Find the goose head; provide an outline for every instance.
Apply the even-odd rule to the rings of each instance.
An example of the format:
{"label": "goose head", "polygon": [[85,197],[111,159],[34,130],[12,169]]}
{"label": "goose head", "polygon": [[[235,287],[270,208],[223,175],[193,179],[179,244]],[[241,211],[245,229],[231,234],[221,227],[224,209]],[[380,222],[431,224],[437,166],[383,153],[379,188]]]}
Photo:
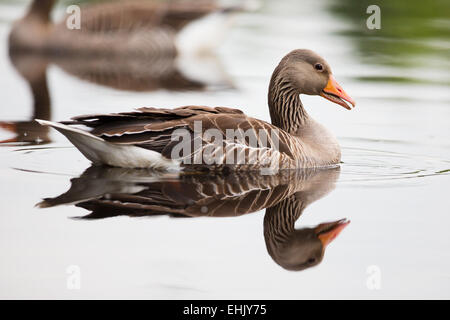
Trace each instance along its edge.
{"label": "goose head", "polygon": [[[334,78],[329,64],[321,57],[313,51],[304,49],[297,49],[287,54],[280,62],[276,68],[272,76],[269,92],[269,103],[274,101],[280,96],[305,94],[308,95],[319,95],[350,110],[355,106],[355,102],[343,89]],[[289,99],[280,99],[284,102],[289,101]]]}
{"label": "goose head", "polygon": [[338,221],[323,223],[314,227],[297,229],[284,239],[282,243],[272,243],[268,241],[267,245],[269,253],[275,262],[285,269],[293,271],[300,271],[318,265],[322,260],[327,247],[351,221],[343,219]]}

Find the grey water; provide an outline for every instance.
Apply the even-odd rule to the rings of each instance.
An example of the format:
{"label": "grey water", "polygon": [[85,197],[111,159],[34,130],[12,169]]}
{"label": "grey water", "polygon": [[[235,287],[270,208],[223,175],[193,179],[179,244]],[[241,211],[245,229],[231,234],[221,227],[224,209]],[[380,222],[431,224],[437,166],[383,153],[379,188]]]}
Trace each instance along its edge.
{"label": "grey water", "polygon": [[[225,40],[215,55],[176,61],[181,71],[171,71],[166,80],[153,81],[157,71],[139,73],[142,65],[126,65],[127,78],[93,76],[85,70],[112,66],[103,61],[87,64],[81,61],[43,61],[36,58],[18,60],[9,56],[7,39],[12,23],[23,15],[28,1],[0,1],[0,195],[0,298],[40,298],[261,299],[358,298],[367,299],[418,298],[450,298],[450,149],[449,4],[442,0],[433,5],[414,1],[409,3],[380,1],[382,24],[380,30],[368,30],[365,23],[368,1],[287,1],[262,1],[258,11],[237,14]],[[339,175],[327,195],[311,203],[295,223],[297,230],[345,218],[352,221],[327,248],[322,261],[316,266],[300,271],[287,270],[268,254],[264,230],[265,209],[233,217],[214,217],[176,218],[165,215],[145,216],[113,215],[96,219],[79,219],[90,212],[79,206],[81,199],[47,209],[36,206],[42,199],[59,197],[81,180],[81,191],[90,191],[90,176],[83,173],[91,164],[63,137],[32,122],[36,116],[61,121],[80,114],[119,112],[145,106],[170,107],[189,105],[229,106],[239,108],[254,117],[270,121],[266,98],[271,72],[284,54],[295,48],[310,48],[327,59],[338,81],[357,103],[355,110],[348,111],[319,97],[301,97],[308,112],[337,136],[343,152]],[[101,172],[95,174],[106,176],[104,186],[123,181],[124,176]],[[143,186],[139,177],[127,175],[132,187]],[[77,272],[79,287],[67,285]],[[63,13],[63,5],[54,10],[56,19]],[[177,89],[173,87],[180,77],[186,77]],[[158,177],[168,185],[174,178]],[[151,182],[144,181],[146,188],[159,178],[154,176]],[[189,189],[195,189],[199,182],[192,182]]]}

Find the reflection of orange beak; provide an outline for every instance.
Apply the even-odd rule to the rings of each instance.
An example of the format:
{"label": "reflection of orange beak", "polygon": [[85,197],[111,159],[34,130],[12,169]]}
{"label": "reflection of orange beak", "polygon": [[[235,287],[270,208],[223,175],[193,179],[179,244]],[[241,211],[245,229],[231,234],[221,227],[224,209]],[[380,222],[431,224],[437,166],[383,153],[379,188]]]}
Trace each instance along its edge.
{"label": "reflection of orange beak", "polygon": [[346,219],[344,219],[334,222],[327,223],[323,223],[319,225],[315,228],[315,231],[324,248],[334,240],[340,233],[350,222],[350,221]]}
{"label": "reflection of orange beak", "polygon": [[[329,80],[326,86],[322,91],[321,96],[350,110],[354,107],[355,107],[355,102],[342,88],[337,82],[332,75],[330,75]],[[348,105],[347,102],[351,104],[353,106]]]}

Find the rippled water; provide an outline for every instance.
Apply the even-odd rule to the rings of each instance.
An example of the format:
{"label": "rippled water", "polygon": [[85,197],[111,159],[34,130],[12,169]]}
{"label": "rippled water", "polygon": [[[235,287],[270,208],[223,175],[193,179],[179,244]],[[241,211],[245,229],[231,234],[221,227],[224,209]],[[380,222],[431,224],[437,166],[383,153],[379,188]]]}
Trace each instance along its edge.
{"label": "rippled water", "polygon": [[[366,141],[367,148],[357,147],[343,147],[343,151],[345,158],[341,165],[342,171],[342,176],[339,182],[345,184],[365,185],[369,186],[377,182],[382,182],[390,184],[398,184],[407,185],[409,182],[405,179],[428,177],[438,175],[446,175],[450,174],[450,159],[442,158],[420,154],[404,153],[386,150],[374,149],[368,147],[374,143],[370,141]],[[86,167],[86,161],[75,147],[64,146],[44,147],[25,147],[13,150],[10,159],[10,168],[16,170],[72,177],[78,176],[81,170]],[[65,162],[54,161],[58,158],[58,153],[63,153],[64,157],[70,154],[72,159],[77,159],[69,169]],[[49,163],[52,163],[50,170]]]}
{"label": "rippled water", "polygon": [[[166,88],[135,91],[93,83],[70,71],[71,62],[57,61],[44,66],[40,76],[47,79],[49,104],[43,95],[34,98],[38,110],[32,110],[33,98],[27,83],[8,57],[6,40],[12,21],[22,15],[25,3],[1,3],[0,46],[0,98],[2,102],[0,140],[19,138],[0,146],[1,195],[0,294],[1,298],[108,298],[112,297],[157,298],[450,298],[450,249],[449,225],[450,150],[449,63],[445,53],[449,46],[446,10],[413,11],[382,3],[383,27],[379,33],[368,32],[365,26],[365,7],[349,0],[340,9],[329,1],[265,1],[260,11],[237,15],[234,26],[217,56],[202,62],[201,70],[210,70],[206,88],[182,91]],[[357,108],[349,112],[318,97],[301,98],[309,113],[335,133],[343,148],[342,162],[335,190],[308,206],[295,225],[299,229],[345,218],[352,221],[330,245],[318,266],[302,271],[287,271],[268,254],[264,233],[264,210],[230,218],[175,219],[163,216],[141,218],[121,216],[89,221],[69,218],[84,216],[89,212],[72,204],[42,209],[35,206],[44,198],[54,198],[66,192],[78,181],[85,183],[87,192],[91,175],[83,176],[90,163],[61,136],[28,122],[38,115],[60,120],[84,113],[117,112],[143,106],[174,106],[196,104],[238,107],[255,117],[270,120],[266,104],[266,92],[271,72],[281,57],[290,50],[299,47],[312,48],[328,60],[338,81],[357,102]],[[173,181],[174,177],[124,176],[101,172],[106,183],[129,181],[133,186],[151,183],[159,179]],[[77,265],[81,273],[81,290],[69,290],[67,267]],[[420,33],[412,27],[403,30],[404,23],[432,26]],[[185,76],[205,77],[185,68]],[[179,64],[196,66],[200,62],[184,61]],[[380,281],[380,287],[373,289],[374,276]],[[42,61],[30,60],[33,66],[42,66]]]}

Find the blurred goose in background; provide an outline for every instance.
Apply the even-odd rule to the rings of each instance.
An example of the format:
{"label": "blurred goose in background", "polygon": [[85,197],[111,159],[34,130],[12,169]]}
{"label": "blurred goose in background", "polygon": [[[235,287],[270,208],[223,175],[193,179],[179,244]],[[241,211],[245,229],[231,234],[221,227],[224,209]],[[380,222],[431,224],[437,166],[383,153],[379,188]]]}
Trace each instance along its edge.
{"label": "blurred goose in background", "polygon": [[177,175],[159,174],[147,169],[131,169],[91,166],[80,177],[72,179],[70,189],[58,197],[46,199],[39,203],[38,207],[51,207],[64,204],[73,204],[91,211],[84,219],[99,219],[124,215],[135,217],[166,215],[174,217],[234,217],[266,209],[264,220],[264,236],[268,252],[275,262],[287,270],[301,270],[317,265],[322,261],[326,248],[350,222],[344,219],[315,226],[295,229],[295,223],[308,205],[324,196],[334,189],[336,180],[339,176],[339,168],[317,170],[313,169],[280,172],[276,175],[261,175],[255,172],[246,174],[231,173],[227,175]]}
{"label": "blurred goose in background", "polygon": [[[32,2],[25,16],[13,25],[9,38],[9,54],[12,64],[30,86],[33,102],[33,115],[30,120],[0,122],[0,128],[13,133],[13,137],[1,140],[0,144],[41,144],[49,142],[48,129],[36,124],[35,118],[50,120],[51,106],[46,74],[48,65],[56,65],[69,74],[87,82],[119,90],[146,92],[162,89],[180,91],[186,90],[227,89],[233,88],[233,84],[216,56],[211,52],[202,51],[201,55],[195,54],[185,54],[181,57],[174,41],[177,40],[188,45],[183,52],[193,53],[207,48],[201,46],[202,41],[209,42],[208,38],[201,34],[201,30],[194,31],[206,24],[206,31],[219,29],[220,33],[224,33],[232,13],[246,8],[239,6],[220,8],[212,1],[115,1],[81,6],[81,29],[69,30],[65,24],[67,17],[57,24],[52,23],[50,17],[51,10],[56,1],[52,0],[37,0]],[[126,41],[134,41],[136,45],[131,45]],[[221,41],[221,36],[213,39]]]}
{"label": "blurred goose in background", "polygon": [[[89,160],[98,165],[103,164],[120,167],[145,168],[152,168],[160,170],[184,170],[201,166],[205,169],[222,170],[226,168],[236,170],[255,170],[266,169],[270,170],[332,166],[339,164],[341,157],[340,147],[334,136],[324,127],[312,119],[307,113],[299,97],[300,94],[319,95],[350,110],[356,105],[335,80],[329,66],[325,60],[310,50],[299,49],[291,52],[284,57],[274,71],[269,86],[268,101],[272,124],[245,115],[241,110],[223,107],[188,106],[172,109],[142,108],[137,111],[114,114],[101,114],[75,117],[72,121],[60,123],[38,120],[41,124],[52,126],[66,136]],[[237,130],[254,136],[254,140],[244,136],[229,135],[227,130]],[[180,145],[185,144],[195,148],[183,148],[180,156]],[[208,130],[214,130],[216,136],[212,139]],[[176,137],[180,130],[187,134],[182,137]],[[242,161],[236,161],[237,155],[244,155]],[[75,127],[80,124],[91,131]],[[211,159],[205,159],[204,154],[212,155]]]}
{"label": "blurred goose in background", "polygon": [[[204,88],[208,85],[220,87],[233,87],[213,52],[222,43],[231,23],[232,13],[258,8],[249,1],[241,5],[221,7],[211,0],[165,1],[136,0],[130,1],[112,1],[80,6],[80,29],[69,29],[66,24],[68,17],[56,24],[51,23],[50,12],[56,0],[34,0],[25,16],[14,24],[9,36],[9,55],[32,54],[46,55],[53,62],[69,73],[85,80],[123,90],[146,91],[162,88],[184,90]],[[121,81],[110,81],[115,77],[120,77]]]}
{"label": "blurred goose in background", "polygon": [[81,6],[80,29],[69,29],[67,25],[67,17],[60,22],[55,24],[51,22],[50,15],[51,10],[56,0],[34,0],[25,16],[14,24],[9,40],[11,50],[18,51],[29,51],[42,52],[62,55],[111,56],[121,56],[125,55],[140,56],[155,56],[159,55],[167,57],[185,51],[209,51],[221,43],[228,26],[231,13],[248,9],[241,5],[222,8],[213,0],[165,1],[151,1],[139,0],[106,2]]}

